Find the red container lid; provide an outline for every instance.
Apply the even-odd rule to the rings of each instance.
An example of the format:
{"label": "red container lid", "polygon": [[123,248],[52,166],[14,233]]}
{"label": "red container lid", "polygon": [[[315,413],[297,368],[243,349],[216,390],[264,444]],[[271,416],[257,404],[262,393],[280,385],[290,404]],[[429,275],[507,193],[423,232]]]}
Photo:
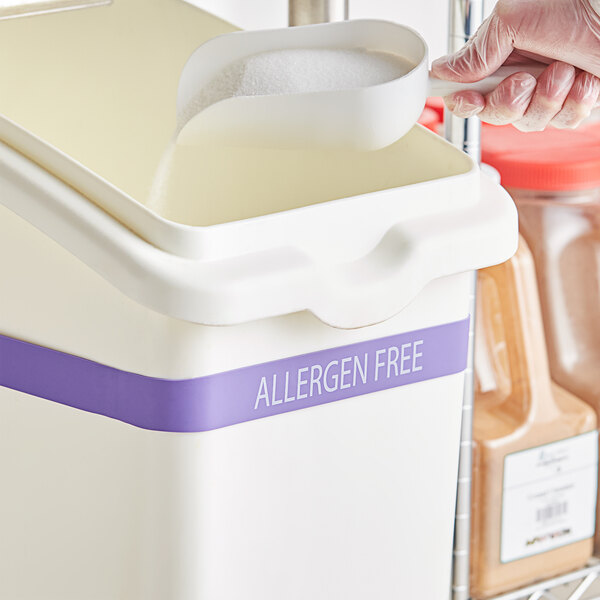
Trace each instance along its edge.
{"label": "red container lid", "polygon": [[421,115],[418,120],[418,123],[437,133],[438,133],[438,128],[441,123],[437,112],[431,109],[426,107]]}
{"label": "red container lid", "polygon": [[425,106],[430,109],[434,110],[439,116],[440,123],[443,123],[444,119],[444,111],[445,107],[444,102],[442,97],[428,97]]}
{"label": "red container lid", "polygon": [[538,190],[559,191],[590,189],[600,186],[600,124],[594,123],[575,130],[562,130],[550,128],[544,131],[523,133],[511,126],[498,126],[485,125],[482,129],[482,161],[496,168],[500,173],[503,185],[507,187]]}

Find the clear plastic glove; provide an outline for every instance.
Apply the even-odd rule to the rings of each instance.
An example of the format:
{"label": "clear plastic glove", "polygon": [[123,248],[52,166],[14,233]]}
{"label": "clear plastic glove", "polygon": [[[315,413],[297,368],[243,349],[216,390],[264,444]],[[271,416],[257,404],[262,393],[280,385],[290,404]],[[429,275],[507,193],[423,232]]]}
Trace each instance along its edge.
{"label": "clear plastic glove", "polygon": [[499,125],[512,123],[522,131],[542,130],[549,124],[562,128],[574,128],[586,118],[598,102],[600,91],[600,0],[499,0],[492,14],[482,25],[470,41],[456,54],[438,59],[432,64],[432,74],[438,78],[460,82],[474,82],[490,75],[504,64],[520,64],[543,63],[548,65],[538,79],[525,72],[517,73],[507,78],[493,91],[485,96],[472,91],[455,93],[445,99],[448,108],[461,117],[479,116],[484,121]]}

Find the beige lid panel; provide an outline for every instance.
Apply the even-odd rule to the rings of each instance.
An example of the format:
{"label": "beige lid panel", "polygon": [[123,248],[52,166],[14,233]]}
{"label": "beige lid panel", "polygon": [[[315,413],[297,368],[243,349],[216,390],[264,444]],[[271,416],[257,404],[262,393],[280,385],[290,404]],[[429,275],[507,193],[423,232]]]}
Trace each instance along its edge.
{"label": "beige lid panel", "polygon": [[233,26],[181,0],[114,0],[111,5],[9,19],[0,21],[0,113],[77,160],[133,197],[143,201],[146,197],[156,168],[175,127],[175,101],[180,72],[192,51],[205,41],[217,35],[234,30]]}

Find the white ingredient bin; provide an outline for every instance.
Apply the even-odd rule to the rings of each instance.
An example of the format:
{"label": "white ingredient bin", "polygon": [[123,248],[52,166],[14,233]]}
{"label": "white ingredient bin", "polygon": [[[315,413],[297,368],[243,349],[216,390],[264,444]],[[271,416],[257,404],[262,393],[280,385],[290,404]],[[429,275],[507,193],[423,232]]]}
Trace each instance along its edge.
{"label": "white ingredient bin", "polygon": [[174,128],[177,79],[185,60],[202,41],[234,28],[178,0],[116,0],[112,4],[0,21],[0,530],[0,598],[10,600],[276,600],[447,599],[449,587],[462,396],[469,335],[469,271],[504,261],[516,250],[516,213],[510,198],[464,155],[420,125],[391,147],[374,153],[182,149],[154,213],[146,206],[156,169]]}

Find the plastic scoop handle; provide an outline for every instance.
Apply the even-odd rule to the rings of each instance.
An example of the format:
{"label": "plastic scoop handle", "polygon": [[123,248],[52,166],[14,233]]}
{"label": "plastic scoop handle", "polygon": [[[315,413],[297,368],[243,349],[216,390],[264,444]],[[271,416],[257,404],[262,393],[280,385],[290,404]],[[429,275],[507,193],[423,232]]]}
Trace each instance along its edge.
{"label": "plastic scoop handle", "polygon": [[454,82],[443,80],[430,76],[429,79],[429,91],[428,96],[447,96],[457,92],[472,90],[485,95],[492,91],[505,79],[515,73],[527,72],[537,78],[548,65],[512,65],[510,66],[500,67],[495,73],[479,81],[471,83],[466,83]]}

